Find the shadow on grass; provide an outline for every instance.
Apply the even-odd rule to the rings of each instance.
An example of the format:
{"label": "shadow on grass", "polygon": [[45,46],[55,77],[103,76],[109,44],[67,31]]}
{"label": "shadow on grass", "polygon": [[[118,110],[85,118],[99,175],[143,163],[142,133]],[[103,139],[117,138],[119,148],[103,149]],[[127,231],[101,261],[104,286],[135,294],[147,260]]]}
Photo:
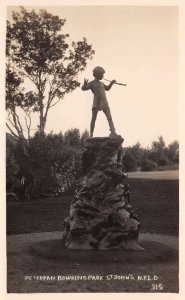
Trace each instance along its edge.
{"label": "shadow on grass", "polygon": [[60,261],[60,263],[65,264],[74,263],[72,262],[87,264],[92,264],[96,263],[100,264],[111,263],[125,263],[131,265],[138,265],[153,264],[166,263],[176,261],[178,261],[178,251],[158,242],[148,241],[144,241],[140,243],[145,249],[144,251],[122,250],[117,249],[105,250],[80,250],[69,249],[64,245],[63,241],[57,239],[55,240],[48,240],[37,243],[31,246],[30,250],[32,255],[33,255],[46,260],[51,260]]}

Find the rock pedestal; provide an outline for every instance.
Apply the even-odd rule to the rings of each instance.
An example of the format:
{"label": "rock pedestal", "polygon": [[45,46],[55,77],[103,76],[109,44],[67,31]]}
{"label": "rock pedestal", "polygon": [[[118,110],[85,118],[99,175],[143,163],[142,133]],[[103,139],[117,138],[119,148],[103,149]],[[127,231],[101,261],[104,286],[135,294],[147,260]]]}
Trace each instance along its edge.
{"label": "rock pedestal", "polygon": [[65,219],[64,224],[63,239],[67,247],[71,249],[98,249],[102,250],[109,249],[125,249],[140,250],[144,249],[138,243],[139,228],[140,224],[129,203],[129,185],[123,183],[127,177],[124,173],[121,166],[120,159],[122,151],[121,145],[124,139],[120,136],[115,137],[105,137],[89,138],[85,140],[84,147],[84,151],[82,157],[83,177],[81,181],[80,186],[71,205],[69,217]]}

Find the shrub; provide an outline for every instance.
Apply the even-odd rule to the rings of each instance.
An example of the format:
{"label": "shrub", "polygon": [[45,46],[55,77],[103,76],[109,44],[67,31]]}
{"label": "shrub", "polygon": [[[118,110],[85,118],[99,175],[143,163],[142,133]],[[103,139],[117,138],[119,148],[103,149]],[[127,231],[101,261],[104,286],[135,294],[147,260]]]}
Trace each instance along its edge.
{"label": "shrub", "polygon": [[7,192],[10,192],[12,189],[13,183],[14,185],[15,178],[17,175],[19,170],[19,166],[15,158],[14,153],[13,145],[9,143],[7,143],[6,154],[6,186]]}
{"label": "shrub", "polygon": [[141,163],[141,171],[149,171],[156,170],[158,165],[157,164],[155,161],[147,159],[144,159]]}
{"label": "shrub", "polygon": [[129,172],[130,171],[135,171],[137,168],[137,161],[133,155],[128,149],[125,153],[125,155],[123,157],[122,161],[124,169]]}
{"label": "shrub", "polygon": [[[13,167],[14,171],[13,177],[10,176],[10,172],[8,172],[9,182],[11,179],[11,191],[15,193],[19,196],[19,199],[27,197],[28,198],[36,198],[42,196],[55,196],[67,190],[73,183],[80,170],[80,158],[81,152],[79,148],[77,149],[69,145],[65,140],[62,134],[42,134],[38,132],[28,141],[30,142],[26,145],[20,139],[16,144],[13,150],[13,157],[11,154],[11,160],[14,159],[19,169]],[[8,170],[10,169],[9,165],[10,165],[9,158],[7,166]]]}

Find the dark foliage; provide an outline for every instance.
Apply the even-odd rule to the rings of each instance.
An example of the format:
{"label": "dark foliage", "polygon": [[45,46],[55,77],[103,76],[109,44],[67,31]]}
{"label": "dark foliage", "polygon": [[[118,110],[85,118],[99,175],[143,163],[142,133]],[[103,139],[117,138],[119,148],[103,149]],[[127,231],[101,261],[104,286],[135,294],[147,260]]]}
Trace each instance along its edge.
{"label": "dark foliage", "polygon": [[[86,129],[81,136],[78,129],[74,128],[69,130],[64,133],[54,134],[55,133],[45,134],[38,131],[26,144],[22,138],[17,140],[7,133],[7,192],[15,194],[20,199],[31,199],[46,196],[56,196],[73,188],[73,184],[80,176],[84,175],[84,165],[82,169],[82,159],[83,147],[84,139],[90,136]],[[165,167],[167,168],[178,165],[178,143],[176,140],[167,147],[164,145],[162,137],[157,142],[153,142],[151,149],[144,149],[138,143],[131,147],[125,148],[123,151],[122,161],[125,171],[134,171],[138,170],[145,171],[151,171]]]}
{"label": "dark foliage", "polygon": [[151,171],[157,169],[157,165],[158,166],[156,162],[152,160],[148,159],[144,159],[141,163],[141,170],[144,171]]}
{"label": "dark foliage", "polygon": [[7,192],[12,192],[16,194],[19,199],[34,198],[45,196],[56,196],[67,190],[74,182],[81,172],[81,160],[82,146],[81,137],[78,129],[72,129],[63,134],[55,134],[51,133],[47,135],[43,133],[38,132],[30,139],[28,144],[26,144],[20,139],[13,144],[7,138]]}
{"label": "dark foliage", "polygon": [[151,148],[147,148],[147,149],[140,147],[142,146],[138,143],[137,142],[134,146],[130,147],[124,149],[123,162],[124,169],[127,171],[136,171],[140,170],[145,171],[150,171],[163,168],[166,167],[167,169],[173,167],[178,166],[179,160],[179,144],[177,140],[166,146],[164,140],[162,136],[160,136],[157,141],[153,141]]}

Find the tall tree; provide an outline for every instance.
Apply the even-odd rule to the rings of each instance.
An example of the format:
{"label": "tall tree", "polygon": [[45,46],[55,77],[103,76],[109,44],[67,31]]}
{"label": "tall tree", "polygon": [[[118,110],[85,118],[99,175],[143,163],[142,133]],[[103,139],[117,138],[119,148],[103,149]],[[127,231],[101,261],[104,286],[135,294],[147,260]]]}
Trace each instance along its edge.
{"label": "tall tree", "polygon": [[69,130],[67,130],[64,135],[65,140],[66,144],[70,146],[70,147],[74,147],[78,148],[81,147],[81,142],[80,133],[79,129],[75,128]]}
{"label": "tall tree", "polygon": [[153,141],[152,144],[152,149],[155,153],[159,154],[164,152],[165,148],[165,142],[162,136],[159,136],[158,139],[158,141]]}
{"label": "tall tree", "polygon": [[81,136],[81,142],[83,147],[85,139],[89,138],[90,136],[90,134],[88,130],[86,129],[85,129]]}
{"label": "tall tree", "polygon": [[163,166],[168,164],[169,163],[168,158],[166,154],[166,147],[165,142],[162,136],[159,136],[158,139],[158,141],[153,141],[152,144],[152,148],[149,157],[151,159],[158,163],[158,165]]}
{"label": "tall tree", "polygon": [[[88,59],[92,59],[94,52],[91,45],[88,44],[85,37],[80,41],[68,43],[69,34],[65,34],[63,30],[66,20],[53,15],[44,10],[39,10],[39,14],[34,11],[36,10],[28,11],[23,7],[20,7],[20,12],[12,12],[13,22],[7,22],[7,70],[8,76],[13,73],[15,78],[20,79],[16,87],[15,92],[19,94],[21,89],[22,94],[19,98],[19,104],[11,93],[12,80],[7,80],[7,100],[8,105],[7,108],[12,117],[12,124],[9,122],[9,127],[13,126],[19,136],[20,132],[17,125],[19,119],[15,117],[15,108],[19,106],[26,109],[27,116],[32,112],[39,112],[39,128],[41,132],[44,132],[47,120],[49,109],[57,104],[66,94],[71,92],[80,85],[77,79],[78,74],[85,69]],[[31,82],[33,89],[24,96],[20,86],[28,80]]]}
{"label": "tall tree", "polygon": [[175,141],[169,144],[166,150],[167,155],[169,159],[171,162],[172,163],[179,163],[179,143],[176,139]]}
{"label": "tall tree", "polygon": [[[16,73],[14,69],[11,69],[7,64],[6,77],[6,100],[7,120],[7,124],[6,122],[7,127],[11,133],[16,139],[20,139],[25,140],[25,137],[30,139],[31,129],[31,119],[32,107],[36,99],[36,97],[33,92],[25,92],[25,90],[22,86],[23,81],[20,76]],[[24,116],[24,126],[23,123],[23,119],[21,122],[19,115],[21,111]]]}

